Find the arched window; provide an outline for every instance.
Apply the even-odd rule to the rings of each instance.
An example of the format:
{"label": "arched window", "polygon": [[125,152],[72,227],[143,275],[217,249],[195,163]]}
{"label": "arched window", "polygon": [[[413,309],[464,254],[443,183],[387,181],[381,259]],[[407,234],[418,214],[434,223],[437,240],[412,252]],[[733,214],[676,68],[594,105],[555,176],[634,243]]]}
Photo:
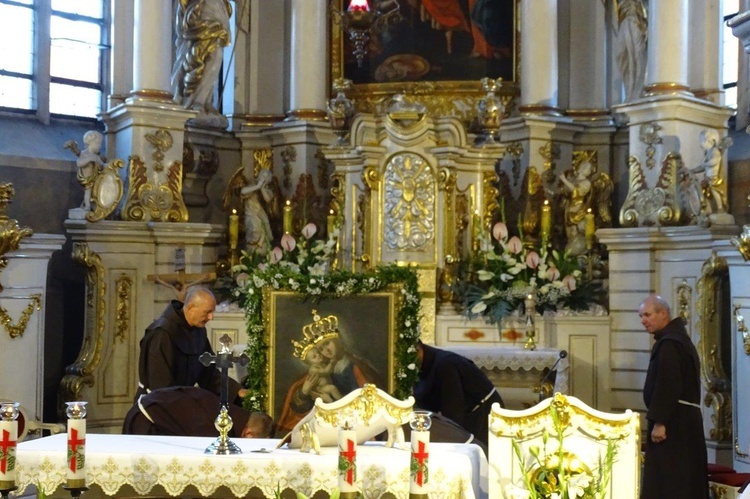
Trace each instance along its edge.
{"label": "arched window", "polygon": [[37,114],[41,122],[48,123],[50,116],[92,118],[101,112],[104,100],[107,74],[108,46],[107,2],[100,0],[0,0],[0,46],[4,47],[0,52],[0,109]]}

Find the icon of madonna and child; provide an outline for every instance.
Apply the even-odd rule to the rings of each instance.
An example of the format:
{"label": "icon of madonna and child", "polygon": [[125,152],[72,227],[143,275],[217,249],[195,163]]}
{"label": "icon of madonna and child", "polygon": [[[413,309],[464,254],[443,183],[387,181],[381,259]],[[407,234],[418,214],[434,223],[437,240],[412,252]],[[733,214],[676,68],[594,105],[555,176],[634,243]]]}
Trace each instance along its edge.
{"label": "icon of madonna and child", "polygon": [[291,384],[287,392],[278,422],[278,430],[285,433],[291,431],[297,423],[314,407],[314,402],[318,398],[327,403],[340,399],[351,391],[361,387],[366,383],[371,383],[381,388],[386,389],[383,377],[374,366],[351,347],[338,327],[338,318],[332,314],[323,318],[313,309],[313,323],[305,325],[302,330],[303,334],[301,341],[291,340],[294,350],[293,355],[296,361],[306,372]]}

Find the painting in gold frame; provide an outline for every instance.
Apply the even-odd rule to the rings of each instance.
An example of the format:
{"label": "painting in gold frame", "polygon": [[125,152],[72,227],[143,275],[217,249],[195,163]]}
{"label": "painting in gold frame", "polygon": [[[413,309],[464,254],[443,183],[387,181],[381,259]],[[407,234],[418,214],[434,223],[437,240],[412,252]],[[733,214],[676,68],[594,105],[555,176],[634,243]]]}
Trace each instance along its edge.
{"label": "painting in gold frame", "polygon": [[[371,0],[371,3],[399,4],[402,21],[371,37],[362,67],[358,67],[348,36],[331,16],[331,82],[342,77],[351,80],[354,88],[347,93],[360,112],[375,112],[380,102],[396,93],[411,94],[435,115],[467,118],[467,108],[473,109],[476,102],[483,94],[479,80],[484,77],[502,78],[504,83],[498,94],[512,96],[518,95],[518,0],[460,0],[436,2],[432,0]],[[482,13],[493,22],[483,24],[491,26],[493,34],[488,37],[496,45],[477,41],[484,38],[478,22],[474,22],[472,14],[478,16]],[[344,11],[350,0],[335,0],[333,5]],[[447,29],[452,16],[454,24],[451,29]]]}
{"label": "painting in gold frame", "polygon": [[[395,386],[395,352],[397,312],[402,293],[396,289],[366,294],[314,300],[299,293],[265,288],[263,294],[263,311],[267,349],[267,362],[268,412],[277,423],[279,434],[286,434],[311,409],[316,397],[328,402],[339,398],[365,382],[372,383],[392,394]],[[331,315],[337,319],[338,339],[323,338],[332,327]],[[322,336],[316,343],[306,339],[303,330],[307,326],[314,326],[307,332]],[[302,345],[313,345],[301,360],[300,355]]]}

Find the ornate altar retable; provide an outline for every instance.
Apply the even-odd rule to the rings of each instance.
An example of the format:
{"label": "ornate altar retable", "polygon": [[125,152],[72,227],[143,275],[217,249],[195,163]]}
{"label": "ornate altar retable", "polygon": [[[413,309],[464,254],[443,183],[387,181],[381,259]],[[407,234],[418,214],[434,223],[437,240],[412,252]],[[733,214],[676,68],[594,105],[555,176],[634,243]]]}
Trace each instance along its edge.
{"label": "ornate altar retable", "polygon": [[[88,434],[86,445],[87,484],[92,489],[85,494],[86,498],[140,495],[273,498],[277,487],[291,489],[309,496],[318,491],[332,491],[337,485],[338,448],[323,448],[320,456],[289,449],[273,449],[279,440],[261,439],[234,439],[244,453],[232,455],[207,455],[203,451],[214,439],[201,437],[172,437]],[[486,457],[477,445],[433,443],[430,448],[430,498],[486,498],[488,472]],[[66,435],[56,435],[19,443],[17,452],[19,493],[36,484],[49,497],[71,497],[62,487],[66,478]],[[406,450],[385,447],[382,443],[370,442],[358,447],[358,463],[357,480],[366,497],[379,497],[389,493],[398,498],[408,498],[410,453]],[[269,448],[273,452],[260,452]]]}

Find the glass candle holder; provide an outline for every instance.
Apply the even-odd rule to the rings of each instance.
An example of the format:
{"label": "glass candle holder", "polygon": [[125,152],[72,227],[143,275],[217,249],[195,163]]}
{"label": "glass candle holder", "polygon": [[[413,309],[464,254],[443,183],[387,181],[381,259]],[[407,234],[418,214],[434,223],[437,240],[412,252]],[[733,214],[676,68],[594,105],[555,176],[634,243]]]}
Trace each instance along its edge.
{"label": "glass candle holder", "polygon": [[15,489],[16,473],[16,457],[18,430],[18,425],[17,418],[19,414],[19,403],[13,402],[5,402],[0,405],[0,490],[8,491]]}

